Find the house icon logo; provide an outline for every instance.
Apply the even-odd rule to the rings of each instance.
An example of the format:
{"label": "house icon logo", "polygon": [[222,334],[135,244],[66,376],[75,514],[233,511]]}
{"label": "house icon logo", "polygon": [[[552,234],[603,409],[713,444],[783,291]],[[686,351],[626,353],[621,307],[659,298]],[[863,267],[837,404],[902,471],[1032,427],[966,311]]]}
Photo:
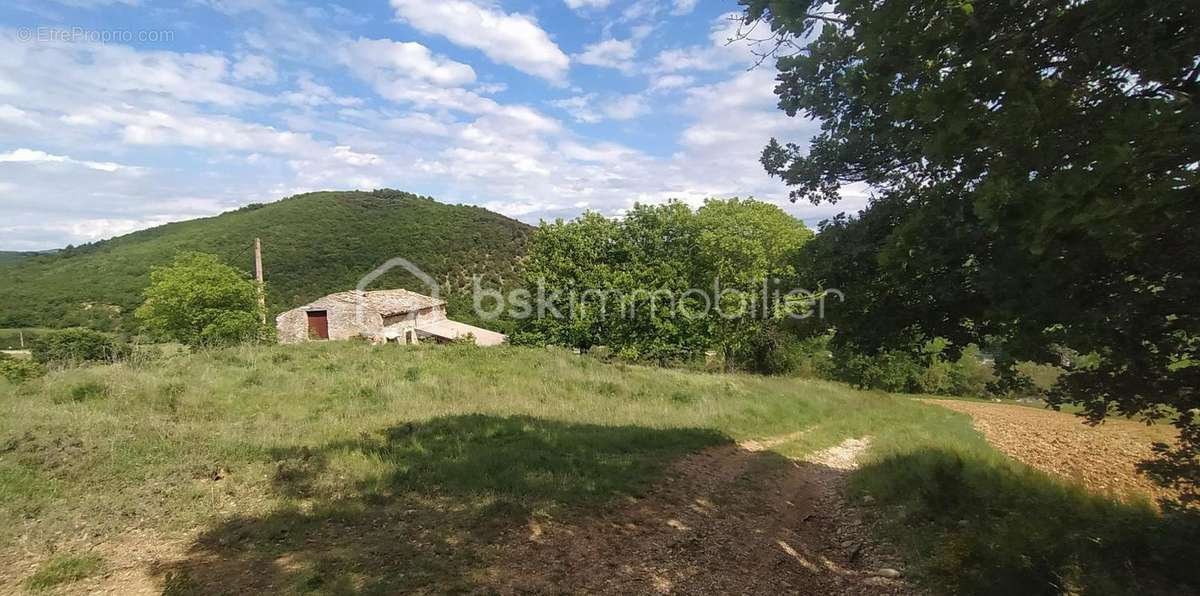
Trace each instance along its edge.
{"label": "house icon logo", "polygon": [[377,279],[392,270],[398,268],[404,269],[423,283],[428,291],[425,295],[436,301],[440,299],[440,286],[434,278],[426,273],[411,261],[401,257],[395,257],[388,260],[378,267],[362,277],[356,285],[356,322],[362,324],[366,307],[366,288]]}

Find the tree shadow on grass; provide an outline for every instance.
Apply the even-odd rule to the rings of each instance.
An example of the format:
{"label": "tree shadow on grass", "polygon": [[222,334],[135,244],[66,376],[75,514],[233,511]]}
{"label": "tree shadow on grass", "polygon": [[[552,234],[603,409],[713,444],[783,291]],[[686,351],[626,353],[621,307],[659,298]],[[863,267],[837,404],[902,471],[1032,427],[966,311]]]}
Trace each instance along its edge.
{"label": "tree shadow on grass", "polygon": [[[203,532],[180,561],[160,565],[153,571],[163,577],[167,594],[255,593],[260,592],[357,594],[429,591],[440,593],[472,590],[479,561],[506,530],[524,524],[532,512],[576,507],[642,493],[672,459],[689,452],[731,441],[713,430],[570,424],[528,417],[465,415],[407,424],[320,447],[279,450],[272,454],[276,467],[273,486],[292,506],[263,517],[235,517]],[[347,461],[365,462],[370,471],[351,481],[341,479]]]}
{"label": "tree shadow on grass", "polygon": [[904,548],[925,583],[940,592],[965,594],[1193,594],[1200,586],[1200,519],[1189,513],[1160,514],[1149,505],[1124,503],[1094,494],[1003,458],[937,449],[924,449],[887,458],[859,470],[852,478],[852,489],[859,494],[870,494],[879,505],[883,526],[897,544]]}

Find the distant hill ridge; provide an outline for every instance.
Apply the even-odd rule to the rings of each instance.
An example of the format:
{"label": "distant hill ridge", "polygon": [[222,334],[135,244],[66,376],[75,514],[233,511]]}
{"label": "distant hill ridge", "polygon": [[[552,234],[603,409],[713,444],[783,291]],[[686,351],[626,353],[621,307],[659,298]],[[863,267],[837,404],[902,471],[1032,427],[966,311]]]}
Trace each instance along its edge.
{"label": "distant hill ridge", "polygon": [[58,249],[53,250],[39,251],[0,251],[0,265],[18,262],[33,257],[43,255],[52,254],[58,251]]}
{"label": "distant hill ridge", "polygon": [[[361,277],[392,257],[404,257],[438,280],[455,311],[456,297],[462,298],[476,274],[490,286],[505,287],[516,283],[531,226],[479,207],[443,204],[430,198],[394,190],[313,192],[266,204],[253,204],[217,216],[167,224],[94,243],[45,254],[26,254],[0,262],[0,327],[89,325],[100,328],[128,327],[127,315],[139,304],[152,267],[170,262],[180,251],[207,251],[248,272],[253,270],[253,238],[262,238],[269,309],[275,313],[333,292],[353,288]],[[372,283],[372,288],[401,287],[420,292],[427,290],[410,274],[394,271]]]}

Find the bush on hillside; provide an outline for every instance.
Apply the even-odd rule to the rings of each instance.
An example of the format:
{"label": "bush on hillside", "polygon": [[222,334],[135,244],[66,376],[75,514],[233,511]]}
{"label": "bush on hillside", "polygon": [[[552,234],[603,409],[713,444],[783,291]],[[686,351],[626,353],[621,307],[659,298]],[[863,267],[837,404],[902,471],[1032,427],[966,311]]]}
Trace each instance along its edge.
{"label": "bush on hillside", "polygon": [[12,358],[6,354],[0,354],[0,376],[9,381],[15,383],[22,383],[32,379],[40,377],[44,375],[46,371],[45,367],[41,364],[32,360]]}
{"label": "bush on hillside", "polygon": [[801,338],[790,332],[786,327],[779,325],[766,325],[761,332],[751,338],[746,353],[737,364],[741,368],[768,375],[790,375],[809,378],[833,379],[832,355],[829,350],[830,334]]}
{"label": "bush on hillside", "polygon": [[943,338],[933,338],[911,349],[895,350],[883,350],[876,354],[839,353],[831,366],[831,378],[847,382],[858,387],[893,392],[920,393],[978,397],[990,394],[990,387],[997,379],[992,361],[985,358],[980,348],[973,343],[964,347],[957,358],[951,360],[945,356],[951,344]]}
{"label": "bush on hillside", "polygon": [[1065,372],[1063,368],[1056,366],[1025,361],[1017,363],[1013,368],[1017,379],[1020,385],[1019,390],[1023,397],[1045,398],[1057,383],[1059,379]]}
{"label": "bush on hillside", "polygon": [[774,326],[767,326],[749,339],[745,361],[741,366],[762,374],[778,375],[792,372],[797,366],[797,352],[792,344],[793,339]]}
{"label": "bush on hillside", "polygon": [[959,358],[954,364],[952,372],[952,394],[963,396],[982,396],[990,393],[990,388],[997,380],[994,364],[983,356],[981,348],[974,344],[969,344],[963,350]]}
{"label": "bush on hillside", "polygon": [[875,355],[853,354],[839,354],[835,372],[836,378],[861,388],[876,389],[891,392],[914,392],[920,386],[926,370],[916,357],[904,351],[896,350],[884,350]]}
{"label": "bush on hillside", "polygon": [[114,362],[127,356],[130,350],[128,344],[120,340],[114,335],[86,328],[72,328],[45,332],[37,337],[32,344],[31,351],[34,361],[43,364],[73,365],[91,362]]}
{"label": "bush on hillside", "polygon": [[805,378],[834,379],[834,359],[830,347],[831,334],[824,334],[795,340],[794,360],[796,364],[792,374]]}

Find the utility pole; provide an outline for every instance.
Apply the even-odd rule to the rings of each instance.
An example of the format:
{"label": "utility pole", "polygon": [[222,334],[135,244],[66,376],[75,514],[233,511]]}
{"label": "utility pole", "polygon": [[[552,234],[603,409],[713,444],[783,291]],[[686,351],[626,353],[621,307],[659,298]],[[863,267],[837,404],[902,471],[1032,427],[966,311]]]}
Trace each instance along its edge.
{"label": "utility pole", "polygon": [[263,267],[262,263],[261,240],[256,237],[254,242],[255,262],[255,272],[257,284],[260,321],[264,326],[266,323],[265,296]]}

